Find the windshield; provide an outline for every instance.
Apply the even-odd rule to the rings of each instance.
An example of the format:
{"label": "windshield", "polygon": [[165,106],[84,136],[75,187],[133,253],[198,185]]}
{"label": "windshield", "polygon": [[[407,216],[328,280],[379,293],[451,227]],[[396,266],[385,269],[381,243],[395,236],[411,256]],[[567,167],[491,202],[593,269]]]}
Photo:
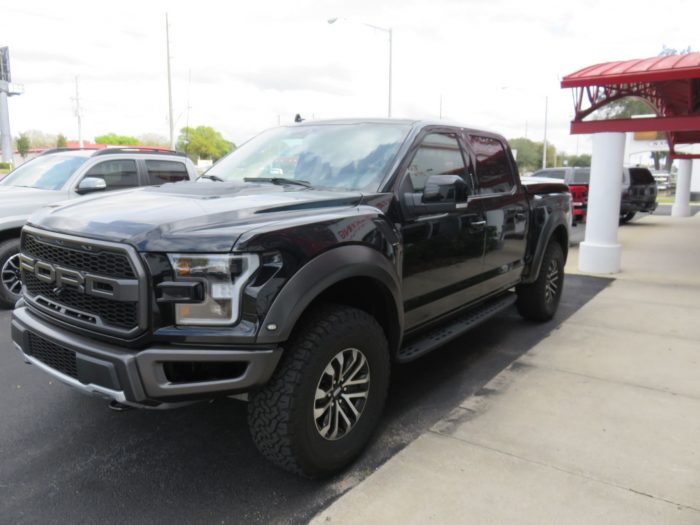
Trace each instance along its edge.
{"label": "windshield", "polygon": [[371,191],[377,191],[399,148],[409,131],[411,125],[390,123],[358,123],[360,124],[314,125],[277,128],[266,131],[249,141],[213,166],[204,176],[225,181],[242,181],[246,178],[273,178],[302,180],[319,187]]}
{"label": "windshield", "polygon": [[49,190],[59,190],[64,186],[74,172],[86,161],[88,157],[82,156],[48,155],[33,159],[23,164],[6,176],[0,183],[5,186],[28,187]]}

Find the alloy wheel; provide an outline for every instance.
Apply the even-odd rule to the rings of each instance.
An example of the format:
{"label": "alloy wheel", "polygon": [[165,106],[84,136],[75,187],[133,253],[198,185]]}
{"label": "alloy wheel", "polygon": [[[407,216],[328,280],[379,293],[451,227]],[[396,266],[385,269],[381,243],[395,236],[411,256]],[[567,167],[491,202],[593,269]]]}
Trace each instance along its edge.
{"label": "alloy wheel", "polygon": [[356,348],[347,348],[337,353],[325,368],[317,385],[313,408],[313,418],[318,432],[325,439],[333,441],[341,438],[349,433],[359,420],[366,404],[370,387],[370,371],[369,364],[364,354]]}
{"label": "alloy wheel", "polygon": [[2,285],[8,292],[14,295],[19,295],[22,288],[20,265],[20,258],[19,254],[15,254],[6,260],[0,272],[0,277]]}
{"label": "alloy wheel", "polygon": [[556,261],[552,260],[549,264],[547,270],[545,280],[545,302],[550,303],[553,301],[557,294],[559,286],[559,268]]}

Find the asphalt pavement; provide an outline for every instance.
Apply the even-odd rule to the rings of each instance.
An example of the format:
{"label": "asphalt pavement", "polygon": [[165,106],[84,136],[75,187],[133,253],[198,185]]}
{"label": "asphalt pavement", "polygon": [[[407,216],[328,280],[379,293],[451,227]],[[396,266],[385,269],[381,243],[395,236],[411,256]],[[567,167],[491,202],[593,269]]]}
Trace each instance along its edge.
{"label": "asphalt pavement", "polygon": [[353,487],[442,418],[467,397],[475,393],[608,285],[609,280],[584,276],[568,276],[557,318],[543,325],[523,322],[512,308],[445,347],[413,363],[395,368],[384,421],[371,445],[359,461],[343,473],[324,481],[307,481],[274,468],[258,454],[247,432],[245,402],[229,399],[168,411],[110,411],[103,400],[81,395],[23,362],[13,349],[9,337],[9,312],[0,311],[0,523],[306,523],[310,518]]}

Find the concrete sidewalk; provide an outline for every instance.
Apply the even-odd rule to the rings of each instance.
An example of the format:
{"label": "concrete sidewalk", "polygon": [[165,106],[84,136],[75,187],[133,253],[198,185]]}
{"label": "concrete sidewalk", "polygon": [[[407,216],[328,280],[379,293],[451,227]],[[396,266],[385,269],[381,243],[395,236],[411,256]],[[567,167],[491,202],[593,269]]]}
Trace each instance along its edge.
{"label": "concrete sidewalk", "polygon": [[[529,523],[608,523],[651,524],[700,523],[700,216],[684,219],[651,216],[620,228],[620,240],[623,245],[623,272],[615,276],[616,280],[541,342],[495,378],[478,395],[466,399],[457,409],[314,519],[316,524]],[[567,270],[576,274],[577,250],[572,250]]]}

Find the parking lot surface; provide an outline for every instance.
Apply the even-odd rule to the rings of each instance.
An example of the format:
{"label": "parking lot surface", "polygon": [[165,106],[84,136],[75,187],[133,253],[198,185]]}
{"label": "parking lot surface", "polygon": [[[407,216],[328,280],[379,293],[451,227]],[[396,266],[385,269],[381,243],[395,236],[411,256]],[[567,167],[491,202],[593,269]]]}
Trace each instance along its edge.
{"label": "parking lot surface", "polygon": [[9,311],[0,311],[0,522],[8,523],[302,523],[359,482],[430,427],[543,338],[608,284],[608,280],[574,275],[567,280],[559,314],[552,322],[541,325],[523,322],[513,308],[451,344],[410,365],[395,368],[386,415],[376,438],[361,459],[345,473],[324,481],[303,480],[272,467],[256,451],[247,433],[245,402],[229,399],[168,411],[110,412],[105,401],[77,393],[23,362],[9,340]]}

